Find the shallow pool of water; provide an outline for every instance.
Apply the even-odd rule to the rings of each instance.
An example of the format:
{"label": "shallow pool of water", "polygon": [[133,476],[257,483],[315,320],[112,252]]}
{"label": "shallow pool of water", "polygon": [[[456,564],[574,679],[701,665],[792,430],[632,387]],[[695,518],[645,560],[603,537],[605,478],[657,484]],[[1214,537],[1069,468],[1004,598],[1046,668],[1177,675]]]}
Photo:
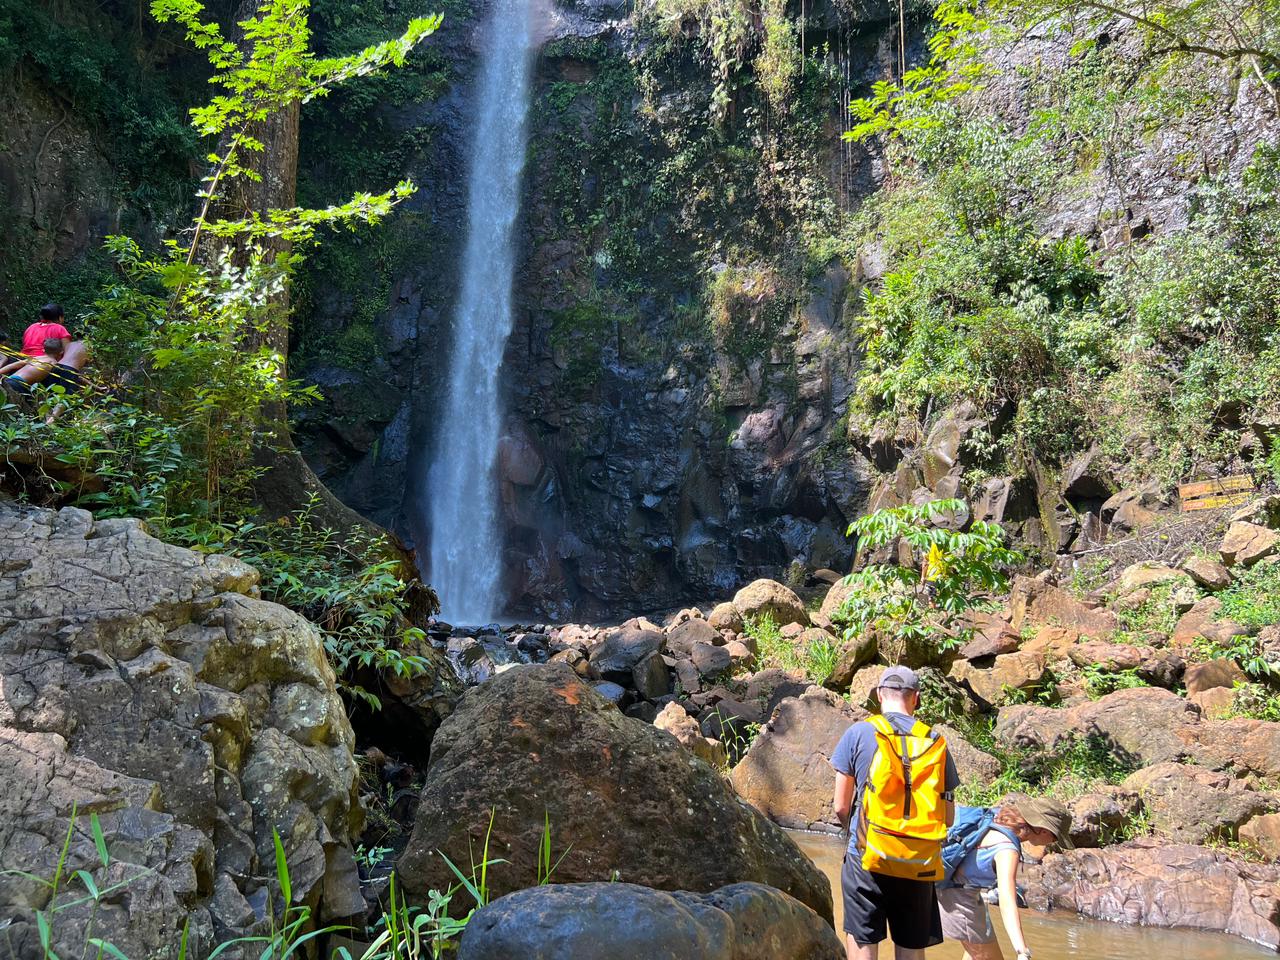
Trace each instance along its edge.
{"label": "shallow pool of water", "polygon": [[[1277,957],[1275,952],[1230,936],[1191,931],[1112,924],[1059,914],[1050,915],[1023,910],[1024,933],[1036,960],[1157,960],[1257,960]],[[792,831],[792,838],[832,882],[837,929],[841,929],[842,913],[839,873],[845,844],[834,837]],[[929,960],[959,960],[964,954],[958,944],[949,942],[928,951]],[[1006,958],[1015,956],[1000,925],[998,910],[993,910],[993,918]],[[882,948],[881,957],[893,956]]]}

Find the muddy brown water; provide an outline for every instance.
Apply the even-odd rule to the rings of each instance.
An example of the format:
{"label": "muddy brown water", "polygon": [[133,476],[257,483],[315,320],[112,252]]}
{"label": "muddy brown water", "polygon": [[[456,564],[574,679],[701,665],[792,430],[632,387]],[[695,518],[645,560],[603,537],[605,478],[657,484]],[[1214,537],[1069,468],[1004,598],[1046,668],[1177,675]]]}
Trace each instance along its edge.
{"label": "muddy brown water", "polygon": [[[1164,960],[1257,960],[1277,957],[1276,952],[1229,936],[1191,931],[1132,926],[1095,921],[1063,914],[1044,914],[1023,910],[1022,915],[1025,936],[1036,960],[1126,960],[1141,958]],[[845,844],[836,838],[819,834],[791,832],[792,837],[832,883],[837,929],[841,927],[840,867]],[[963,953],[958,944],[949,942],[927,951],[928,960],[961,960]],[[1014,956],[995,909],[993,919],[1006,959]],[[892,953],[882,949],[881,957],[891,957]]]}

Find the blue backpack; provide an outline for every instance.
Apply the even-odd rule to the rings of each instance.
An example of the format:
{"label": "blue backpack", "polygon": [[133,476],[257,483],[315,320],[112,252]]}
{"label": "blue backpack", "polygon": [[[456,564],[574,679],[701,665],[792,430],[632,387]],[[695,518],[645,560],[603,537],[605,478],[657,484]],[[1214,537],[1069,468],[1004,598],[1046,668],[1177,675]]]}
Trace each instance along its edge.
{"label": "blue backpack", "polygon": [[994,822],[997,812],[994,808],[976,807],[957,805],[954,823],[949,829],[942,846],[943,878],[936,883],[940,889],[958,885],[954,879],[955,873],[969,854],[979,847],[984,837]]}

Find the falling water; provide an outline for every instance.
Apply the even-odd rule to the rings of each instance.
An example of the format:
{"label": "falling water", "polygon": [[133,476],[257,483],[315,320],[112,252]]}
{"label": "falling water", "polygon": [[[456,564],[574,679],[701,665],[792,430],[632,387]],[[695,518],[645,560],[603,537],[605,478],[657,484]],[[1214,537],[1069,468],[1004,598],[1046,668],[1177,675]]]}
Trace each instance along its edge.
{"label": "falling water", "polygon": [[431,532],[431,580],[441,597],[443,615],[458,622],[485,623],[501,608],[498,598],[502,549],[495,465],[501,425],[498,377],[505,346],[512,328],[512,292],[515,262],[514,227],[519,208],[522,169],[524,165],[532,47],[529,0],[496,0],[484,30],[485,44],[469,175],[468,224],[461,292],[454,320],[448,391],[427,486]]}

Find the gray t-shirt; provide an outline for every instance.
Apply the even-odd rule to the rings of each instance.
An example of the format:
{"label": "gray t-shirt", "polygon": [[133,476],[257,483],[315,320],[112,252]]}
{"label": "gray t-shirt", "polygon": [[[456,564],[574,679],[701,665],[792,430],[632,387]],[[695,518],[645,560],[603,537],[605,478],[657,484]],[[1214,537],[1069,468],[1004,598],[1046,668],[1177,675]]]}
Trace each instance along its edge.
{"label": "gray t-shirt", "polygon": [[[856,827],[862,795],[869,775],[871,763],[878,748],[877,733],[874,726],[868,721],[860,721],[850,726],[842,736],[833,753],[830,761],[835,770],[853,778],[855,785],[851,821],[850,851],[856,849]],[[915,722],[914,718],[898,712],[887,712],[883,714],[897,733],[909,733]],[[947,751],[944,788],[948,793],[959,787],[960,780],[951,752]]]}

